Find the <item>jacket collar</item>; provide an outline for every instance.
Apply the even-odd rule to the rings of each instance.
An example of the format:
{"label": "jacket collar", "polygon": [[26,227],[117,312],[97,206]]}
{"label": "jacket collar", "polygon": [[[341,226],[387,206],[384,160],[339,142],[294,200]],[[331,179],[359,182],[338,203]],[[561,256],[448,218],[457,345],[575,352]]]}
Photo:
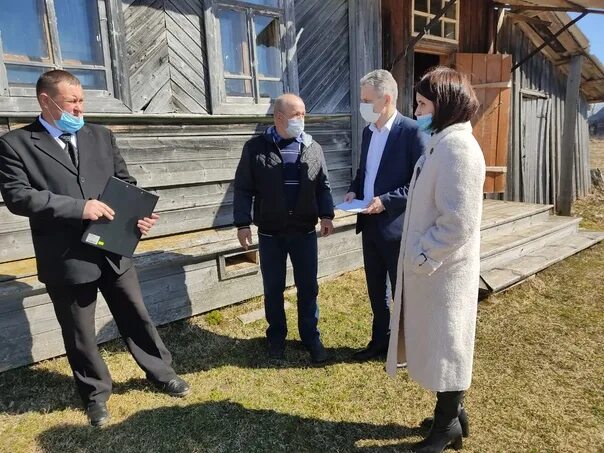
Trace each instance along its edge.
{"label": "jacket collar", "polygon": [[34,143],[34,146],[61,164],[72,173],[77,174],[77,170],[70,159],[67,152],[60,147],[60,146],[38,119],[32,124],[31,137]]}
{"label": "jacket collar", "polygon": [[467,122],[454,124],[431,136],[426,145],[426,149],[430,149],[436,147],[445,137],[454,132],[463,131],[472,133],[472,126],[470,122]]}

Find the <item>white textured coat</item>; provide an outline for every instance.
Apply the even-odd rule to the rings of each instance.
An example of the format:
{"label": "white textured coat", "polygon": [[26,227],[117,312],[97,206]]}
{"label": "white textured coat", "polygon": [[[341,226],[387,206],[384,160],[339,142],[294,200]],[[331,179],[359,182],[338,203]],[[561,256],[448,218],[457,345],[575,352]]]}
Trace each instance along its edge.
{"label": "white textured coat", "polygon": [[470,123],[454,124],[432,136],[426,147],[426,152],[418,161],[410,184],[398,265],[397,285],[391,322],[391,332],[386,371],[391,375],[395,375],[397,362],[407,362],[409,375],[422,386],[433,391],[460,391],[470,387],[472,372],[480,265],[480,231],[485,173],[485,164],[482,152],[473,135]]}

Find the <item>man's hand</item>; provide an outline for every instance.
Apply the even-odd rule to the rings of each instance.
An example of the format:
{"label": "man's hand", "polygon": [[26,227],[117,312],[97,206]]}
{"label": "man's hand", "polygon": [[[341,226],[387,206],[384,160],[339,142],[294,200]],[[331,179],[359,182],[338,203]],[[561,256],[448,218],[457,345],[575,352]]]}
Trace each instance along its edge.
{"label": "man's hand", "polygon": [[385,210],[385,208],[380,198],[378,197],[374,197],[372,201],[369,205],[364,212],[366,214],[379,214]]}
{"label": "man's hand", "polygon": [[320,222],[320,233],[322,237],[324,237],[328,236],[332,233],[334,228],[333,223],[331,219],[321,219]]}
{"label": "man's hand", "polygon": [[141,219],[137,222],[137,226],[143,235],[144,235],[148,234],[151,229],[159,218],[159,215],[153,213],[150,218],[148,217]]}
{"label": "man's hand", "polygon": [[104,217],[109,220],[113,220],[114,212],[109,206],[102,202],[98,200],[88,200],[85,204],[82,216],[82,220],[91,220],[95,221],[102,217]]}
{"label": "man's hand", "polygon": [[249,228],[242,228],[237,230],[237,237],[241,246],[246,250],[247,250],[252,243],[252,238],[251,229]]}
{"label": "man's hand", "polygon": [[344,198],[344,202],[350,202],[356,198],[356,194],[353,192],[349,192],[345,194]]}

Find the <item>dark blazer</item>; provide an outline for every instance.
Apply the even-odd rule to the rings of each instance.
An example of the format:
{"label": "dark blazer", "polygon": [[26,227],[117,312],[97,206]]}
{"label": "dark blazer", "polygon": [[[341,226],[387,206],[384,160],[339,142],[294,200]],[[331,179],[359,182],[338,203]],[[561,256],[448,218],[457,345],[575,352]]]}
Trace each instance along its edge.
{"label": "dark blazer", "polygon": [[[424,138],[415,121],[397,113],[386,142],[374,185],[374,194],[380,198],[386,210],[379,214],[370,215],[358,214],[356,229],[357,233],[361,232],[368,222],[374,222],[383,238],[387,240],[401,240],[404,215],[407,199],[407,192],[415,164],[424,151]],[[348,190],[355,193],[357,198],[363,199],[367,156],[372,134],[369,125],[363,129],[360,162],[356,175]]]}
{"label": "dark blazer", "polygon": [[39,280],[47,284],[58,285],[87,283],[98,279],[101,274],[100,265],[107,260],[115,272],[121,274],[132,266],[131,260],[84,244],[80,240],[86,224],[81,218],[86,201],[100,196],[109,177],[115,176],[130,183],[137,183],[129,174],[126,165],[117,148],[112,133],[102,126],[86,124],[76,135],[79,158],[79,172],[72,163],[68,155],[51,136],[37,119],[35,122],[23,128],[9,132],[0,138],[0,191],[9,210],[14,214],[28,217],[36,256]]}

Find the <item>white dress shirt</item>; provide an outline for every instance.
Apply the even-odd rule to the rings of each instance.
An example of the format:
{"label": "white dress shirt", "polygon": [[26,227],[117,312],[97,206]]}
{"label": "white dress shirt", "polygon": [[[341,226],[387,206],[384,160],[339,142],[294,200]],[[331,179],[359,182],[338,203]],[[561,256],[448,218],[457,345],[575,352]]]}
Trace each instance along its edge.
{"label": "white dress shirt", "polygon": [[[55,140],[63,150],[66,150],[66,143],[62,141],[59,137],[66,133],[59,129],[49,123],[40,115],[38,118],[40,122],[45,128],[48,132]],[[77,149],[77,139],[75,134],[71,134],[71,142]]]}
{"label": "white dress shirt", "polygon": [[378,129],[373,122],[369,127],[372,133],[367,155],[365,171],[364,190],[364,201],[370,201],[375,197],[374,190],[375,182],[383,153],[391,128],[398,113],[396,110],[382,128]]}

